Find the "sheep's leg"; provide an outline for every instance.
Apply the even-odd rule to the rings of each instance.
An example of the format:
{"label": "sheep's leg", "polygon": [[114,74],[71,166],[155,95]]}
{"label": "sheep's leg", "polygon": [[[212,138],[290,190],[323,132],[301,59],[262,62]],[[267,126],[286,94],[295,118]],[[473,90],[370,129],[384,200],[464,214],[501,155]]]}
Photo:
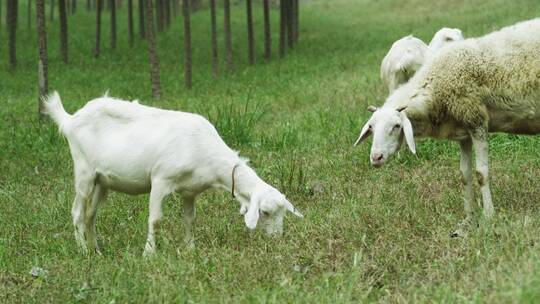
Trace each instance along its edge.
{"label": "sheep's leg", "polygon": [[86,239],[88,247],[90,252],[94,251],[99,254],[101,254],[97,242],[95,222],[96,220],[97,209],[101,203],[105,200],[107,191],[103,186],[98,183],[95,185],[94,192],[92,198],[91,204],[88,205],[85,216],[86,232]]}
{"label": "sheep's leg", "polygon": [[473,208],[474,196],[472,184],[472,142],[470,138],[459,142],[460,146],[461,154],[460,165],[460,169],[462,176],[462,183],[464,187],[464,206],[466,217],[464,221],[459,225],[463,227],[461,227],[452,234],[453,237],[463,236],[465,235],[464,228],[471,224],[473,220]]}
{"label": "sheep's leg", "polygon": [[90,200],[92,194],[94,183],[94,178],[90,176],[86,176],[76,175],[75,181],[76,189],[76,194],[72,208],[72,215],[73,223],[75,227],[75,236],[77,243],[86,254],[88,251],[87,244],[85,236],[86,236],[86,228],[85,217],[87,206]]}
{"label": "sheep's leg", "polygon": [[192,249],[195,247],[194,243],[194,239],[192,231],[193,224],[195,216],[195,198],[192,196],[183,196],[183,200],[184,222],[185,236],[184,240],[188,248]]}
{"label": "sheep's leg", "polygon": [[483,204],[483,213],[487,218],[491,217],[494,213],[494,209],[492,201],[489,180],[489,168],[488,163],[489,155],[488,134],[487,130],[483,128],[480,128],[473,131],[471,135],[476,156],[476,168],[477,178],[480,188],[482,194]]}
{"label": "sheep's leg", "polygon": [[152,188],[150,194],[149,216],[148,227],[148,234],[144,252],[143,255],[146,256],[153,254],[156,250],[155,233],[159,228],[159,223],[162,218],[162,201],[170,192],[164,183],[152,181]]}

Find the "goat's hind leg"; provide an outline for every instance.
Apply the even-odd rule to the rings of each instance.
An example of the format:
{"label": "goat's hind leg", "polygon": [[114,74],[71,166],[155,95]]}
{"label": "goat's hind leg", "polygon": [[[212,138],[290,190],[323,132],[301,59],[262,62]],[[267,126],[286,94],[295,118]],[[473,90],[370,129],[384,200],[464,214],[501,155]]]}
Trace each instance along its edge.
{"label": "goat's hind leg", "polygon": [[148,233],[147,240],[144,251],[143,255],[148,256],[154,253],[156,249],[156,245],[155,236],[156,232],[159,228],[159,223],[162,218],[162,201],[165,197],[171,193],[171,188],[167,182],[159,180],[152,180],[152,186],[150,194],[149,216],[148,225]]}
{"label": "goat's hind leg", "polygon": [[464,205],[465,212],[466,216],[465,220],[461,222],[458,229],[451,234],[452,237],[466,236],[466,231],[470,225],[474,223],[473,213],[473,206],[474,196],[472,184],[472,140],[469,138],[459,142],[460,146],[461,155],[460,160],[460,169],[462,176],[462,182],[464,189],[463,193]]}
{"label": "goat's hind leg", "polygon": [[107,192],[106,188],[99,183],[97,177],[92,197],[91,203],[87,205],[85,217],[86,231],[86,239],[89,251],[91,252],[94,251],[99,254],[101,254],[98,245],[97,240],[95,223],[96,219],[97,209],[104,200],[105,200]]}
{"label": "goat's hind leg", "polygon": [[194,238],[192,229],[195,216],[195,198],[192,196],[183,196],[184,225],[185,233],[184,240],[186,245],[189,249],[193,249],[195,246],[194,242]]}
{"label": "goat's hind leg", "polygon": [[490,187],[489,174],[489,156],[488,133],[485,128],[479,128],[471,132],[471,136],[476,156],[476,170],[478,183],[481,191],[483,203],[483,213],[486,218],[489,218],[493,216],[494,212]]}
{"label": "goat's hind leg", "polygon": [[72,217],[75,228],[75,236],[77,243],[86,254],[88,251],[86,236],[87,232],[86,217],[86,212],[90,203],[95,184],[95,174],[91,174],[86,172],[76,172],[75,181],[75,190],[76,194],[72,208]]}

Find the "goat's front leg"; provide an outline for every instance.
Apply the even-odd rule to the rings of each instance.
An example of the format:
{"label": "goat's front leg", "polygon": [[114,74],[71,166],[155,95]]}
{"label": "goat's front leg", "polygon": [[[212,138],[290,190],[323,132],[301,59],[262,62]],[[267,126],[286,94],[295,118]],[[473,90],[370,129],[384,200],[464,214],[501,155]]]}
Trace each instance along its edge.
{"label": "goat's front leg", "polygon": [[155,253],[156,247],[155,234],[159,227],[159,223],[162,218],[162,201],[170,192],[169,187],[164,183],[160,181],[152,181],[152,186],[150,194],[149,214],[148,229],[147,241],[145,247],[143,255],[148,256]]}
{"label": "goat's front leg", "polygon": [[195,216],[195,197],[191,196],[184,196],[183,199],[184,223],[185,235],[184,240],[186,245],[189,249],[193,249],[195,247],[193,234],[192,229]]}
{"label": "goat's front leg", "polygon": [[462,176],[462,183],[464,187],[463,196],[464,194],[464,208],[466,216],[465,220],[459,225],[463,227],[461,227],[452,234],[453,237],[463,236],[466,234],[464,230],[473,222],[473,208],[474,196],[472,184],[472,140],[468,138],[459,142],[460,146],[461,155],[460,162],[460,169]]}
{"label": "goat's front leg", "polygon": [[482,195],[483,203],[483,215],[488,218],[494,215],[494,210],[490,188],[489,175],[489,154],[488,133],[485,128],[478,128],[471,132],[471,136],[476,156],[476,170],[477,178]]}

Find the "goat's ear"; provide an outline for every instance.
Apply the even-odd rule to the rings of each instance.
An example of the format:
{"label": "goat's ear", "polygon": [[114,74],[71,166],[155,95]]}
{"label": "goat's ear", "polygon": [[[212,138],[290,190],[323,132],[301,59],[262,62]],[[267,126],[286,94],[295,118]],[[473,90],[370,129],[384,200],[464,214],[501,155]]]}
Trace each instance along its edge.
{"label": "goat's ear", "polygon": [[400,114],[402,121],[404,135],[408,146],[410,150],[413,154],[416,154],[415,144],[413,130],[412,125],[410,121],[405,114],[406,113],[400,112]]}
{"label": "goat's ear", "polygon": [[396,109],[396,111],[400,112],[400,113],[407,108],[406,104],[405,106],[402,106]]}
{"label": "goat's ear", "polygon": [[303,218],[303,216],[286,198],[284,201],[284,205],[286,209],[295,215],[301,218]]}
{"label": "goat's ear", "polygon": [[370,105],[367,107],[367,109],[368,111],[373,113],[374,112],[378,110],[378,108],[374,106]]}
{"label": "goat's ear", "polygon": [[370,135],[371,135],[371,129],[370,131],[369,120],[363,127],[358,138],[354,144],[354,146],[356,146],[363,141]]}
{"label": "goat's ear", "polygon": [[254,229],[256,228],[259,217],[259,200],[257,195],[252,195],[248,209],[244,216],[246,226],[250,229]]}

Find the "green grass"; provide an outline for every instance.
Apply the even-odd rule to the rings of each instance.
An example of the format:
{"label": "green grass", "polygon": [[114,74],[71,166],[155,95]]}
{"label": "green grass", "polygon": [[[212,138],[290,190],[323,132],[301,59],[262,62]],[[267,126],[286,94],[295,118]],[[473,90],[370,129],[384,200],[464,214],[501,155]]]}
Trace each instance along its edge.
{"label": "green grass", "polygon": [[[410,32],[426,41],[442,26],[460,27],[466,36],[477,36],[509,24],[540,15],[540,5],[534,0],[462,0],[458,1],[396,0],[315,0],[302,3],[300,45],[283,60],[274,59],[263,63],[261,6],[256,5],[257,65],[247,66],[244,5],[233,8],[235,74],[211,78],[208,11],[193,14],[194,64],[194,89],[184,90],[182,75],[182,20],[174,19],[172,27],[158,37],[164,95],[160,101],[151,99],[146,44],[138,38],[133,49],[128,48],[125,11],[119,14],[119,48],[112,52],[108,46],[108,15],[104,13],[103,54],[99,59],[92,58],[94,15],[86,13],[81,2],[77,15],[69,18],[70,65],[62,65],[59,53],[58,20],[49,28],[50,86],[61,94],[68,111],[72,112],[109,89],[111,95],[165,108],[202,113],[212,121],[233,149],[239,149],[263,178],[283,191],[305,215],[304,221],[288,215],[283,238],[268,238],[259,232],[248,232],[229,193],[211,191],[199,197],[195,228],[196,250],[188,251],[182,241],[181,205],[175,196],[164,204],[165,221],[160,234],[158,255],[148,260],[142,257],[146,231],[148,197],[112,194],[99,213],[97,227],[103,257],[82,255],[75,244],[70,213],[73,196],[72,165],[67,144],[51,123],[40,124],[37,119],[37,39],[34,32],[26,29],[26,2],[22,3],[18,37],[18,68],[8,69],[5,24],[0,35],[0,297],[2,303],[89,302],[101,303],[254,302],[258,303],[437,302],[535,303],[540,297],[540,137],[493,135],[490,144],[492,188],[497,215],[490,221],[483,221],[467,238],[453,239],[448,235],[463,217],[458,150],[455,143],[426,140],[418,144],[418,158],[403,150],[391,163],[377,171],[368,164],[369,143],[353,149],[355,136],[370,114],[363,109],[369,104],[381,104],[386,95],[378,76],[379,64],[392,42]],[[35,265],[48,271],[47,278],[33,278],[28,271]],[[275,9],[272,18],[274,47],[278,40],[278,21]]]}

